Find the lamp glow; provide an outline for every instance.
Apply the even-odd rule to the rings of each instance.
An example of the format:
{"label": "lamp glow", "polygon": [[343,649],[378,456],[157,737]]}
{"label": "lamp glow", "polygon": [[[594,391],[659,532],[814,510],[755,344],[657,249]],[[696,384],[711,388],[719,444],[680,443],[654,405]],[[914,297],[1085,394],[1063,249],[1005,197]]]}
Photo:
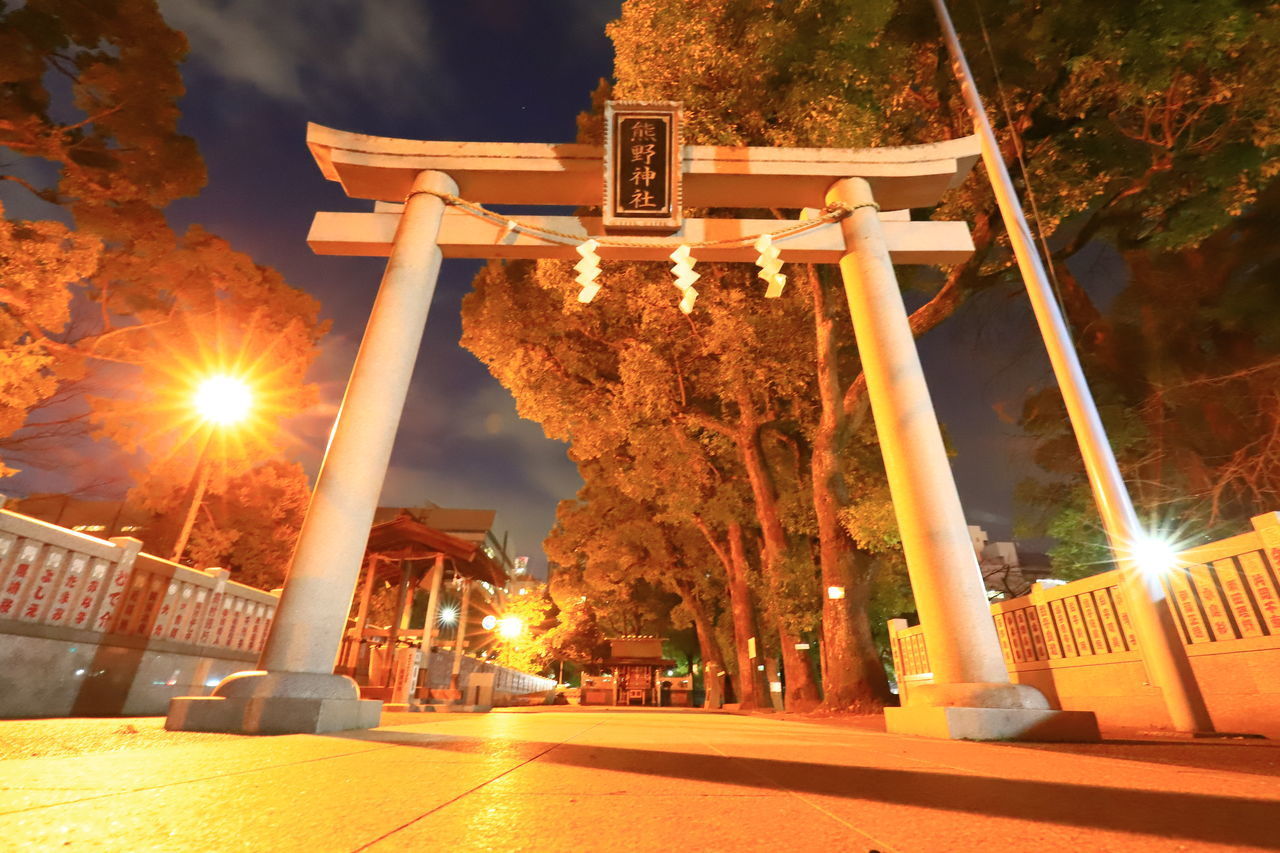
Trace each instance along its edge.
{"label": "lamp glow", "polygon": [[1178,553],[1171,541],[1155,535],[1145,535],[1133,543],[1130,550],[1131,556],[1140,571],[1149,576],[1165,576],[1179,564]]}
{"label": "lamp glow", "polygon": [[494,615],[491,614],[484,616],[481,622],[482,627],[486,630],[493,630],[497,624],[497,619]]}
{"label": "lamp glow", "polygon": [[198,386],[194,399],[194,404],[198,412],[205,420],[221,425],[233,424],[243,419],[247,415],[252,403],[252,394],[249,387],[243,380],[230,376],[220,375],[208,378]]}
{"label": "lamp glow", "polygon": [[441,608],[438,617],[439,624],[443,626],[451,626],[457,623],[459,614],[458,608],[452,605],[447,605]]}
{"label": "lamp glow", "polygon": [[524,623],[519,617],[513,616],[507,616],[497,621],[498,631],[503,637],[510,638],[514,638],[520,636],[524,628]]}

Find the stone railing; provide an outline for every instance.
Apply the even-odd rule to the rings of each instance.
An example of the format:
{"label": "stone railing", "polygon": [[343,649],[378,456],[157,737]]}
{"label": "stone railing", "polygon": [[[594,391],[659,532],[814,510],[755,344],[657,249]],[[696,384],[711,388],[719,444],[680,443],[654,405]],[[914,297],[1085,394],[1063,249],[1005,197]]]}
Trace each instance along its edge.
{"label": "stone railing", "polygon": [[[169,690],[144,690],[137,679],[165,672],[151,687],[202,691],[209,680],[252,664],[263,645],[279,596],[229,581],[225,569],[195,570],[140,552],[141,542],[124,536],[105,541],[0,508],[0,633],[14,637],[0,663],[0,716],[33,716],[63,713],[110,713],[114,700],[83,704],[84,689],[104,695],[113,691],[97,689],[110,682],[120,701],[114,712],[163,713]],[[143,651],[152,657],[144,661],[119,650]]]}
{"label": "stone railing", "polygon": [[[1165,578],[1167,600],[1210,707],[1216,694],[1240,696],[1237,692],[1258,685],[1260,671],[1280,676],[1280,512],[1253,518],[1254,531],[1184,551],[1179,556],[1180,566]],[[1028,596],[992,603],[991,610],[1005,661],[1013,679],[1038,686],[1060,699],[1065,707],[1096,710],[1081,698],[1107,688],[1111,697],[1152,689],[1147,678],[1117,572],[1113,570],[1060,586],[1036,585]],[[890,620],[890,642],[903,703],[908,703],[912,686],[933,680],[922,626],[907,627],[905,620]],[[1262,685],[1237,703],[1240,707],[1271,703],[1272,713],[1280,727],[1280,688]],[[1237,662],[1208,657],[1249,652],[1266,653],[1250,658],[1243,674],[1209,673],[1210,666],[1235,668]],[[1084,685],[1094,675],[1070,669],[1111,665],[1110,684]],[[1223,701],[1216,717],[1229,713]]]}
{"label": "stone railing", "polygon": [[[468,683],[482,681],[491,688],[491,705],[512,705],[519,697],[552,691],[556,685],[555,679],[528,673],[466,655],[459,658],[459,690],[450,690],[455,651],[448,647],[439,649],[428,656],[427,670],[418,669],[415,697],[423,701],[452,701],[465,694]],[[369,654],[362,664],[348,671],[362,686],[362,696],[392,701],[397,692],[392,685],[410,678],[421,643],[422,629],[402,629],[396,633],[401,643],[392,655],[386,650],[388,631],[384,628],[367,628],[365,636],[370,642]],[[400,688],[399,695],[403,696],[408,691],[407,686]]]}
{"label": "stone railing", "polygon": [[223,569],[195,570],[141,552],[139,540],[121,537],[106,541],[0,509],[0,619],[24,624],[53,626],[248,652],[260,652],[279,596],[229,581]]}

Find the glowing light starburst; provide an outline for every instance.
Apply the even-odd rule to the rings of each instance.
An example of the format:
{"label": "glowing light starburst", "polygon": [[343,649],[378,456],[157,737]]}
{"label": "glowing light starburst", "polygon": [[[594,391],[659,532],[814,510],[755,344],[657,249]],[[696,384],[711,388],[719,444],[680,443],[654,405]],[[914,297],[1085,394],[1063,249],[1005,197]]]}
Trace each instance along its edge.
{"label": "glowing light starburst", "polygon": [[197,388],[193,400],[197,411],[206,421],[223,426],[239,423],[247,416],[252,406],[253,395],[249,385],[243,380],[237,377],[228,375],[216,375],[203,380]]}
{"label": "glowing light starburst", "polygon": [[301,381],[306,361],[302,337],[291,330],[282,330],[265,320],[231,321],[217,313],[189,317],[178,327],[156,334],[152,353],[139,373],[120,373],[119,385],[109,393],[115,400],[114,413],[130,422],[134,440],[149,453],[155,470],[172,468],[175,480],[186,475],[196,458],[204,457],[219,477],[235,472],[301,442],[280,421],[312,405],[312,390]]}
{"label": "glowing light starburst", "polygon": [[1127,555],[1144,575],[1161,579],[1182,566],[1179,554],[1185,547],[1180,545],[1171,537],[1157,533],[1144,533],[1134,540],[1127,549]]}
{"label": "glowing light starburst", "polygon": [[452,626],[457,623],[459,616],[459,608],[453,605],[445,605],[440,610],[438,616],[438,621],[441,626]]}

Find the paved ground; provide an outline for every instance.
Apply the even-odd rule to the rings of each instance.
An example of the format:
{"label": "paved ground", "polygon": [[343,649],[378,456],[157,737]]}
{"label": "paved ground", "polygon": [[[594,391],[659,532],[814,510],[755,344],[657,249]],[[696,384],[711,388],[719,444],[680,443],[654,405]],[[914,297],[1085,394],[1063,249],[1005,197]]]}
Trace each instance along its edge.
{"label": "paved ground", "polygon": [[331,736],[248,737],[163,732],[161,719],[0,721],[0,850],[504,851],[950,851],[954,850],[1119,851],[1280,849],[1280,748],[1275,742],[1173,743],[1130,741],[1059,747],[933,741],[892,736],[863,727],[751,716],[635,709],[545,708],[481,714],[386,715],[382,729]]}

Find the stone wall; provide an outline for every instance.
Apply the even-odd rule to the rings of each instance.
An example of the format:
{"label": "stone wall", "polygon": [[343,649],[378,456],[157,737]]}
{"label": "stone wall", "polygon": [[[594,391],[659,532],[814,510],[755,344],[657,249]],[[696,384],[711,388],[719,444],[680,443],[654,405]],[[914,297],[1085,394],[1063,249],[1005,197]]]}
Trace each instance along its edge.
{"label": "stone wall", "polygon": [[[461,659],[460,684],[465,688],[472,673],[492,673],[494,678],[493,689],[493,705],[500,706],[515,704],[518,697],[551,691],[555,686],[555,680],[523,672],[496,664],[465,656]],[[454,656],[451,651],[432,654],[429,661],[429,674],[424,683],[434,690],[448,689]]]}
{"label": "stone wall", "polygon": [[225,569],[194,570],[141,552],[139,540],[120,536],[107,542],[0,508],[0,718],[165,714],[170,697],[204,694],[226,674],[254,667],[274,613],[279,596],[229,581]]}
{"label": "stone wall", "polygon": [[[1280,512],[1254,518],[1254,531],[1182,552],[1178,567],[1165,578],[1167,599],[1216,729],[1280,736]],[[992,614],[1012,681],[1034,685],[1063,710],[1093,710],[1104,728],[1170,729],[1171,725],[1160,691],[1147,677],[1116,570],[1060,586],[1037,585],[1028,596],[992,603]],[[904,619],[890,622],[891,642],[902,702],[909,705],[912,686],[932,680],[922,627],[907,628]]]}

